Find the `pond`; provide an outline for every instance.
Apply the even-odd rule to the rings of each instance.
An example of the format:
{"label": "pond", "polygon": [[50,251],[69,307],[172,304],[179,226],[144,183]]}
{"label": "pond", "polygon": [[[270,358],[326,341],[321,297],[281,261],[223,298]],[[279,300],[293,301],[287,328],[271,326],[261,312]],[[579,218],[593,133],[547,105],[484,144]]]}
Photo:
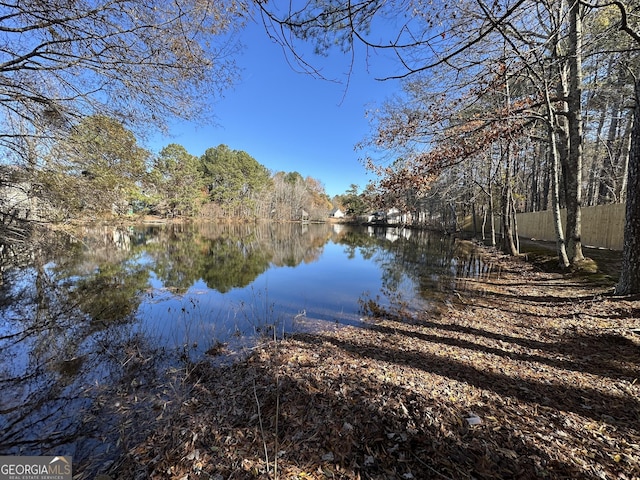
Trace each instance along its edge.
{"label": "pond", "polygon": [[192,363],[205,358],[222,365],[247,355],[257,342],[299,332],[351,325],[367,327],[367,315],[387,309],[400,309],[409,319],[414,311],[432,308],[454,290],[457,278],[482,276],[491,268],[475,256],[472,244],[428,231],[347,226],[338,224],[206,224],[151,225],[131,227],[113,226],[92,227],[74,235],[37,233],[28,245],[7,250],[0,279],[0,455],[74,455],[74,470],[96,468],[96,462],[108,462],[143,430],[122,421],[143,423],[153,417],[158,419]]}

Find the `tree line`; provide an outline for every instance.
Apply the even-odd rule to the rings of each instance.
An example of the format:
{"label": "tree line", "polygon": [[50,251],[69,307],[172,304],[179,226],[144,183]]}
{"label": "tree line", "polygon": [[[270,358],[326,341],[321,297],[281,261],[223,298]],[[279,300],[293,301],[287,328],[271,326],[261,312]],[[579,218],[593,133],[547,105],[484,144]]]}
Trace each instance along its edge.
{"label": "tree line", "polygon": [[57,142],[29,175],[32,194],[36,196],[40,205],[40,216],[53,221],[64,221],[76,218],[103,218],[134,213],[139,214],[149,213],[166,217],[188,217],[203,216],[220,219],[269,219],[285,221],[305,219],[314,220],[325,219],[328,215],[331,204],[321,182],[311,177],[304,178],[299,172],[271,172],[245,151],[234,150],[225,145],[208,148],[201,157],[190,154],[182,145],[168,144],[155,156],[139,145],[134,134],[113,118],[97,115],[84,119],[70,131],[68,137]]}

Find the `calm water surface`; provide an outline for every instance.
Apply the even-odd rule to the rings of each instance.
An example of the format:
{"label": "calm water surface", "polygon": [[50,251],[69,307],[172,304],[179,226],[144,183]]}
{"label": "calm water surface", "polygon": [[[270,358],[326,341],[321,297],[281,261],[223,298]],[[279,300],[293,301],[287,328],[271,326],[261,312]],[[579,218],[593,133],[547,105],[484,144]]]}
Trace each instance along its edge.
{"label": "calm water surface", "polygon": [[[207,224],[88,228],[80,235],[37,234],[28,245],[6,249],[0,280],[0,454],[46,455],[73,455],[76,469],[95,467],[97,457],[107,462],[119,450],[128,448],[122,433],[132,426],[123,424],[121,412],[140,403],[139,412],[127,411],[128,422],[138,414],[142,423],[149,411],[161,411],[171,385],[167,372],[184,371],[186,365],[205,357],[222,364],[244,355],[258,340],[291,333],[347,325],[366,326],[367,304],[386,308],[408,303],[412,309],[427,309],[454,288],[455,278],[483,275],[489,269],[474,254],[469,244],[424,231],[357,227],[325,224],[298,224],[228,225]],[[138,402],[144,391],[146,402]]]}

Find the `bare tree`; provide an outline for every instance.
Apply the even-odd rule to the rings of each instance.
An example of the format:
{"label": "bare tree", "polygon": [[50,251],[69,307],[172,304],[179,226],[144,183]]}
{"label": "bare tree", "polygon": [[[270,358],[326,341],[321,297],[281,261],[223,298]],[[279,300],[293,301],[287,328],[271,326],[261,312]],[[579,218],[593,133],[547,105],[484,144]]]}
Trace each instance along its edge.
{"label": "bare tree", "polygon": [[26,162],[35,161],[34,149],[40,141],[50,138],[79,118],[96,113],[118,119],[128,126],[142,130],[142,125],[165,126],[167,117],[191,118],[206,111],[210,106],[202,99],[226,86],[235,74],[229,56],[232,43],[222,37],[240,20],[240,12],[233,0],[218,2],[202,0],[155,1],[127,0],[80,0],[71,2],[55,0],[16,1],[3,2],[0,18],[0,148],[16,153]]}

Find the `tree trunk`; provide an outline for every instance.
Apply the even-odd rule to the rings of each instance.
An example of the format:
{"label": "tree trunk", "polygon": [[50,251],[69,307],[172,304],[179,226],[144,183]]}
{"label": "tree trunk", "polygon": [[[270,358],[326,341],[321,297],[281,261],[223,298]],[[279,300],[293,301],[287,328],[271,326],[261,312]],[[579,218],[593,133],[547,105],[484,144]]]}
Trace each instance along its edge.
{"label": "tree trunk", "polygon": [[541,197],[540,211],[548,210],[549,206],[549,202],[551,183],[550,174],[550,170],[547,165],[547,168],[544,168],[543,179],[543,185]]}
{"label": "tree trunk", "polygon": [[619,135],[619,119],[621,111],[621,100],[619,97],[613,104],[609,115],[611,119],[607,135],[606,146],[607,147],[606,158],[603,162],[599,177],[600,181],[598,193],[598,204],[605,204],[617,201],[615,193],[618,188],[618,180],[616,177],[616,166],[619,162],[618,157],[620,153],[616,145],[616,140]]}
{"label": "tree trunk", "polygon": [[608,113],[607,108],[603,108],[600,113],[600,117],[596,131],[595,138],[596,139],[591,158],[591,166],[589,170],[588,186],[587,191],[586,205],[590,206],[598,204],[599,188],[602,176],[601,172],[604,170],[604,164],[601,158],[601,150],[602,142],[600,141]]}
{"label": "tree trunk", "polygon": [[[504,185],[502,191],[502,219],[503,241],[503,250],[509,254],[515,256],[519,253],[514,242],[513,235],[511,217],[512,199],[513,193],[512,189],[511,170],[512,150],[510,141],[508,139],[506,143],[506,148],[502,153],[501,157],[506,159],[506,164],[504,174]],[[505,90],[506,106],[509,111],[511,107],[511,101],[509,84],[509,80],[505,77]]]}
{"label": "tree trunk", "polygon": [[488,159],[487,178],[488,208],[488,212],[490,224],[490,243],[492,247],[496,247],[495,215],[493,193],[493,177],[491,155],[490,153]]}
{"label": "tree trunk", "polygon": [[515,198],[512,194],[511,198],[512,202],[512,212],[511,210],[512,217],[512,221],[513,237],[515,242],[515,246],[516,252],[520,253],[520,246],[518,230],[517,215]]}
{"label": "tree trunk", "polygon": [[636,78],[635,83],[635,106],[631,136],[631,145],[628,163],[628,174],[626,200],[626,219],[624,233],[623,254],[620,278],[616,288],[616,294],[623,295],[636,294],[640,293],[640,115],[638,115],[640,107],[640,82]]}
{"label": "tree trunk", "polygon": [[477,222],[477,215],[476,206],[475,202],[472,202],[471,207],[471,212],[473,223],[473,238],[477,238],[478,231]]}
{"label": "tree trunk", "polygon": [[548,93],[546,89],[546,96],[547,108],[549,116],[549,124],[548,133],[551,163],[551,187],[552,207],[554,227],[556,235],[556,241],[559,264],[564,268],[568,267],[570,263],[567,255],[566,246],[560,212],[559,195],[559,156],[555,131],[555,120],[554,113]]}
{"label": "tree trunk", "polygon": [[559,262],[560,266],[564,268],[568,267],[570,263],[567,254],[565,240],[560,212],[559,193],[560,188],[559,181],[559,172],[560,164],[556,131],[556,115],[550,97],[548,86],[545,86],[545,100],[548,119],[548,131],[549,153],[551,161],[551,170],[550,174],[551,180],[551,187],[552,207],[554,227],[556,235],[556,242]]}
{"label": "tree trunk", "polygon": [[490,182],[489,187],[489,205],[490,227],[490,238],[491,246],[494,247],[496,246],[496,232],[495,225],[494,206],[492,186]]}
{"label": "tree trunk", "polygon": [[627,128],[625,130],[624,140],[620,169],[621,174],[620,187],[617,197],[619,203],[625,203],[628,186],[628,178],[629,160],[631,144],[631,138],[633,131],[633,123],[635,118],[635,114],[632,114],[628,122]]}
{"label": "tree trunk", "polygon": [[481,226],[482,232],[482,237],[483,243],[486,239],[485,231],[487,216],[487,210],[486,206],[483,205],[482,210],[482,222]]}
{"label": "tree trunk", "polygon": [[532,161],[531,181],[529,201],[529,210],[527,210],[525,205],[525,211],[530,211],[532,212],[540,210],[540,175],[541,165],[540,144],[536,144]]}
{"label": "tree trunk", "polygon": [[569,14],[570,18],[568,62],[569,62],[569,89],[567,101],[567,108],[569,135],[569,152],[566,171],[567,197],[567,252],[572,264],[584,259],[581,242],[582,165],[583,146],[582,93],[582,63],[581,59],[582,37],[581,5],[578,0],[572,0]]}
{"label": "tree trunk", "polygon": [[506,163],[504,185],[502,191],[502,196],[501,200],[502,204],[502,220],[503,242],[503,250],[507,253],[514,256],[518,255],[518,251],[514,242],[511,220],[512,192],[511,177],[511,156],[510,147],[508,144],[505,158],[506,156]]}

